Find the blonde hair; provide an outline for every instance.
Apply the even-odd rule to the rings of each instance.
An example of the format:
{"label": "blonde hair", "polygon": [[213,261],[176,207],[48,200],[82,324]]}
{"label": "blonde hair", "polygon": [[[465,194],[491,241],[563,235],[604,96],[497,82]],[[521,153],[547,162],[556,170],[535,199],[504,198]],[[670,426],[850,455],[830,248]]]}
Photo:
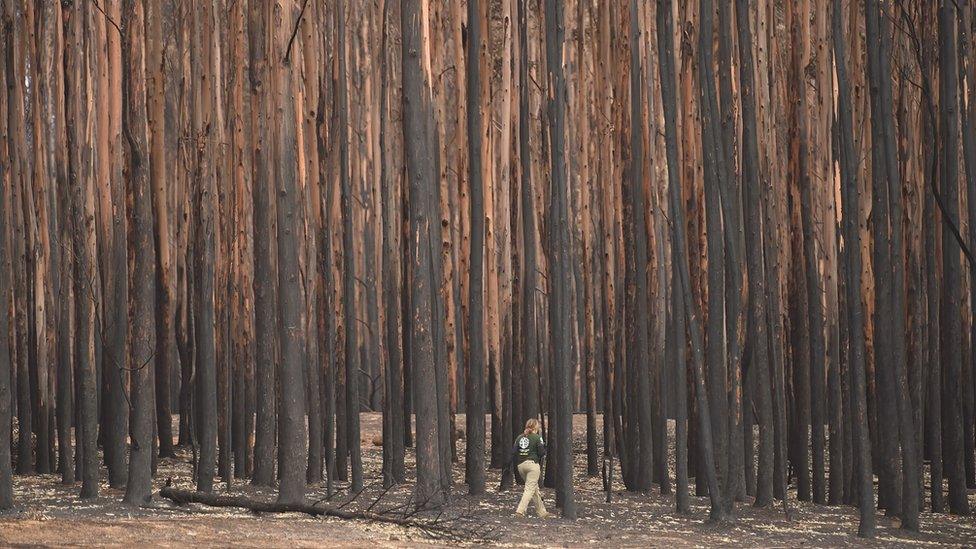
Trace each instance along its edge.
{"label": "blonde hair", "polygon": [[527,436],[532,433],[538,433],[539,429],[539,421],[535,418],[530,418],[525,425],[525,429],[523,434]]}

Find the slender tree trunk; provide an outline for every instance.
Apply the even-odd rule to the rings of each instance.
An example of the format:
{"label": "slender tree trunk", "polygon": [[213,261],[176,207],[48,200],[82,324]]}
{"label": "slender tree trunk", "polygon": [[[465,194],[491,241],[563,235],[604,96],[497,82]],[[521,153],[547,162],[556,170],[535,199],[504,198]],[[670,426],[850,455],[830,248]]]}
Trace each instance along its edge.
{"label": "slender tree trunk", "polygon": [[[972,16],[973,8],[971,3],[959,3],[957,9],[958,20],[959,82],[959,96],[967,98],[960,107],[962,143],[966,177],[968,220],[976,220],[976,102],[973,98],[973,87],[976,83],[976,48],[972,45],[973,35]],[[970,321],[970,347],[971,356],[967,366],[963,368],[964,457],[967,489],[976,488],[976,454],[973,449],[976,442],[976,402],[974,402],[976,388],[974,370],[976,363],[976,355],[971,348],[976,340],[976,322]],[[970,309],[976,312],[976,300],[971,298],[976,292],[976,271],[970,264]],[[976,242],[976,223],[969,221],[969,242]]]}
{"label": "slender tree trunk", "polygon": [[725,319],[726,308],[725,269],[725,239],[722,214],[723,190],[726,184],[724,150],[720,145],[718,104],[715,92],[715,77],[712,55],[714,31],[714,7],[711,0],[700,0],[701,28],[699,34],[698,52],[699,64],[698,82],[701,105],[701,135],[704,175],[707,253],[707,285],[708,289],[706,337],[707,384],[711,427],[719,482],[724,483],[727,475],[728,407]]}
{"label": "slender tree trunk", "polygon": [[196,155],[194,181],[194,233],[193,312],[195,363],[193,376],[194,400],[193,404],[195,441],[200,449],[195,474],[198,491],[209,492],[213,489],[214,468],[216,464],[216,440],[217,436],[215,296],[215,176],[212,165],[212,143],[213,135],[211,107],[214,100],[212,85],[212,34],[207,22],[213,23],[212,14],[205,2],[199,2],[194,6],[195,12],[191,54],[198,57],[191,61],[193,79],[196,83],[192,117],[196,146]]}
{"label": "slender tree trunk", "polygon": [[148,95],[148,122],[151,134],[150,169],[152,192],[156,271],[155,292],[156,310],[155,405],[160,457],[174,457],[173,448],[170,372],[176,358],[173,301],[172,253],[169,235],[169,207],[167,201],[167,161],[166,148],[167,130],[165,114],[165,93],[163,26],[161,2],[148,2],[146,6],[146,80]]}
{"label": "slender tree trunk", "polygon": [[23,24],[13,3],[8,3],[4,8],[5,46],[6,67],[8,148],[10,161],[9,188],[11,192],[9,216],[11,245],[10,255],[12,278],[12,353],[12,390],[16,392],[14,405],[18,428],[17,445],[17,474],[27,474],[33,472],[32,425],[26,339],[27,327],[25,300],[27,293],[24,267],[26,263],[25,250],[23,195],[25,191],[24,174],[30,170],[26,158],[25,99],[23,85],[25,78]]}
{"label": "slender tree trunk", "polygon": [[[820,221],[815,217],[825,211],[819,202],[818,183],[822,173],[819,128],[827,111],[821,110],[819,93],[823,93],[818,72],[809,77],[818,86],[815,91],[806,86],[802,89],[798,116],[801,120],[797,132],[802,134],[805,141],[800,147],[800,222],[803,239],[803,261],[795,264],[804,266],[806,289],[807,315],[806,321],[809,333],[809,348],[800,350],[808,352],[809,376],[807,381],[809,396],[809,414],[812,474],[800,474],[810,476],[813,502],[826,505],[824,408],[827,358],[824,304],[826,277],[821,275],[821,258],[825,253],[824,229],[818,235],[816,227],[826,225],[827,220]],[[804,53],[818,46],[820,22],[830,14],[817,11],[806,32]],[[811,55],[804,55],[804,63],[811,69],[818,66],[819,59],[808,59]],[[809,18],[810,4],[804,1],[800,17]],[[802,444],[806,448],[807,438],[804,426]],[[810,500],[811,490],[807,489],[805,500]]]}
{"label": "slender tree trunk", "polygon": [[[743,45],[753,44],[748,3],[742,0],[736,0],[736,21],[739,44],[739,77],[742,102],[743,135],[742,142],[743,153],[742,170],[746,224],[746,258],[749,275],[749,308],[754,327],[751,341],[750,369],[756,369],[755,380],[759,425],[759,460],[755,507],[767,506],[772,503],[773,473],[773,414],[770,389],[772,385],[771,367],[772,363],[768,354],[767,315],[766,306],[767,280],[763,264],[764,233],[762,219],[765,206],[765,197],[760,179],[756,107],[756,91],[752,48]],[[746,429],[752,431],[752,420],[746,422]]]}
{"label": "slender tree trunk", "polygon": [[249,60],[253,142],[252,149],[253,208],[254,224],[253,232],[254,258],[255,374],[256,406],[253,484],[263,486],[271,486],[274,479],[274,449],[276,445],[275,414],[276,408],[275,373],[276,361],[275,357],[277,334],[274,274],[274,248],[272,244],[272,232],[274,225],[274,210],[271,206],[272,177],[271,172],[273,149],[268,126],[270,115],[270,78],[267,41],[269,8],[264,2],[251,0],[248,10]]}
{"label": "slender tree trunk", "polygon": [[467,364],[465,409],[467,436],[465,471],[470,494],[475,495],[483,494],[485,489],[485,395],[484,387],[486,354],[484,316],[484,265],[486,253],[485,238],[485,217],[482,157],[483,145],[482,74],[482,69],[487,57],[487,41],[481,37],[487,29],[488,16],[479,0],[469,0],[467,4],[468,34],[466,44],[466,95],[469,193],[470,198],[471,234],[470,247],[469,317],[468,321],[469,353]]}
{"label": "slender tree trunk", "polygon": [[653,476],[653,458],[652,419],[650,383],[650,360],[648,334],[648,309],[650,302],[647,284],[648,259],[643,167],[644,162],[643,133],[642,70],[640,64],[640,16],[637,0],[631,0],[630,5],[630,73],[631,112],[629,177],[624,180],[623,198],[626,229],[625,246],[629,241],[631,250],[627,250],[627,284],[629,319],[628,333],[629,367],[634,369],[637,400],[634,404],[636,408],[635,418],[638,432],[638,469],[637,488],[645,492],[650,490]]}
{"label": "slender tree trunk", "polygon": [[[925,362],[926,376],[925,447],[930,463],[930,499],[932,512],[943,512],[944,508],[942,441],[942,426],[941,325],[940,321],[941,301],[940,265],[939,261],[940,235],[937,208],[934,192],[924,191],[924,224],[926,317],[927,339]],[[941,133],[938,129],[931,97],[931,87],[928,83],[930,67],[928,54],[919,51],[919,60],[927,106],[924,131],[925,143],[930,143],[924,154],[926,164],[925,187],[936,189],[940,159],[940,145]],[[923,23],[929,18],[923,16]]]}
{"label": "slender tree trunk", "polygon": [[72,200],[74,275],[74,286],[78,310],[75,338],[77,379],[79,384],[80,427],[77,437],[81,451],[83,483],[81,493],[83,499],[96,498],[98,493],[97,418],[95,354],[95,298],[93,288],[95,277],[95,264],[93,165],[92,133],[88,123],[93,113],[94,97],[89,72],[91,65],[91,32],[84,30],[91,24],[90,9],[87,5],[77,5],[65,11],[66,51],[72,52],[66,63],[66,89],[73,91],[68,99],[68,127],[73,130],[69,133],[68,147],[70,158],[69,178],[71,182]]}
{"label": "slender tree trunk", "polygon": [[380,52],[382,65],[380,137],[381,141],[381,206],[383,229],[383,304],[385,312],[385,390],[383,416],[384,422],[383,442],[384,458],[384,487],[405,482],[405,452],[403,430],[408,423],[402,414],[403,396],[403,351],[400,327],[400,312],[401,288],[399,284],[397,255],[400,241],[396,213],[397,203],[394,192],[397,179],[393,164],[394,154],[389,149],[394,141],[389,123],[391,106],[389,97],[390,67],[387,39],[390,22],[389,17],[394,0],[383,0],[383,45]]}
{"label": "slender tree trunk", "polygon": [[[275,34],[272,64],[276,72],[275,105],[280,117],[277,132],[276,192],[278,272],[278,331],[281,348],[280,378],[281,402],[278,415],[280,481],[278,502],[292,504],[304,501],[307,446],[306,411],[306,397],[304,379],[305,344],[304,331],[304,292],[300,271],[300,214],[296,128],[294,59],[300,55],[297,44],[290,41],[292,30],[298,23],[296,19],[298,7],[294,0],[281,0],[277,6],[281,19]],[[355,441],[359,442],[357,429]]]}
{"label": "slender tree trunk", "polygon": [[361,490],[363,486],[359,423],[360,401],[359,381],[360,375],[358,324],[356,305],[356,263],[353,243],[352,196],[348,139],[348,122],[349,101],[347,95],[347,55],[345,43],[346,14],[340,12],[338,27],[339,70],[338,97],[340,113],[339,130],[341,165],[340,170],[343,230],[343,312],[345,331],[345,418],[346,451],[351,462],[353,491]]}
{"label": "slender tree trunk", "polygon": [[412,394],[417,418],[417,482],[414,495],[415,502],[420,506],[437,505],[445,499],[441,489],[441,455],[438,436],[437,396],[435,389],[435,348],[430,328],[433,309],[432,262],[430,242],[432,237],[427,196],[435,193],[436,178],[429,137],[432,125],[430,107],[431,100],[430,77],[426,70],[428,53],[422,39],[425,23],[421,16],[426,0],[403,0],[401,4],[401,49],[404,156],[409,192],[409,210],[408,256],[410,276],[409,321],[409,350],[411,370],[418,381]]}
{"label": "slender tree trunk", "polygon": [[719,2],[718,9],[719,44],[718,57],[721,116],[721,132],[715,132],[717,140],[721,135],[720,174],[724,180],[721,186],[723,220],[725,224],[724,236],[726,243],[726,283],[728,287],[725,316],[728,342],[728,424],[727,428],[728,454],[724,486],[726,511],[732,513],[734,500],[744,491],[742,379],[743,353],[746,338],[748,286],[745,279],[742,252],[745,246],[745,232],[742,225],[742,187],[736,171],[736,139],[735,100],[733,94],[733,63],[732,6],[730,2]]}
{"label": "slender tree trunk", "polygon": [[676,499],[677,511],[684,514],[690,512],[688,482],[686,360],[685,291],[686,281],[682,278],[688,276],[684,218],[681,206],[681,191],[678,164],[677,92],[674,55],[673,6],[671,0],[657,0],[657,38],[662,102],[665,126],[666,158],[667,163],[672,273],[671,295],[672,319],[669,330],[672,336],[670,347],[674,348],[676,400]]}
{"label": "slender tree trunk", "polygon": [[883,126],[882,130],[885,163],[884,167],[889,186],[889,211],[891,218],[891,259],[894,272],[892,302],[892,332],[895,336],[894,347],[893,377],[898,418],[898,430],[901,441],[902,483],[902,501],[901,508],[902,528],[915,531],[919,529],[920,468],[917,463],[916,440],[916,430],[909,387],[906,345],[907,336],[905,326],[905,292],[906,284],[903,236],[903,193],[897,155],[892,92],[891,44],[892,36],[890,21],[886,15],[879,18],[881,45],[879,70],[881,79],[881,115]]}
{"label": "slender tree trunk", "polygon": [[874,537],[875,518],[871,452],[865,397],[864,340],[864,317],[861,290],[861,248],[859,222],[859,185],[853,137],[852,104],[847,69],[847,61],[843,15],[842,10],[836,8],[832,15],[832,29],[838,99],[838,119],[834,129],[839,145],[840,174],[842,179],[843,229],[844,246],[843,259],[847,277],[845,284],[850,347],[848,368],[852,382],[850,386],[852,394],[852,426],[860,516],[858,535],[867,538]]}
{"label": "slender tree trunk", "polygon": [[572,404],[570,396],[572,374],[571,339],[571,298],[570,294],[571,258],[570,219],[565,144],[566,92],[563,62],[565,26],[562,3],[555,0],[545,0],[546,13],[546,54],[548,74],[548,126],[551,178],[548,232],[549,256],[550,329],[554,350],[555,377],[552,382],[559,397],[554,404],[555,440],[556,482],[557,500],[561,502],[563,518],[575,519],[577,513],[573,491]]}
{"label": "slender tree trunk", "polygon": [[[960,350],[962,340],[960,322],[962,296],[961,284],[960,247],[947,222],[943,227],[943,248],[944,274],[941,324],[942,332],[943,404],[943,463],[949,482],[949,509],[952,514],[968,515],[970,511],[965,486],[961,374],[962,366]],[[945,217],[959,227],[959,134],[959,116],[956,25],[953,2],[943,0],[939,6],[940,95],[942,142],[942,178],[941,193],[946,204]]]}
{"label": "slender tree trunk", "polygon": [[158,343],[155,330],[155,281],[156,271],[152,197],[150,178],[149,134],[146,99],[145,12],[142,0],[124,0],[122,15],[122,26],[125,30],[123,42],[123,57],[127,68],[123,76],[123,132],[128,148],[128,186],[129,202],[132,207],[128,241],[132,242],[133,262],[129,279],[132,285],[130,308],[132,315],[129,354],[127,362],[130,373],[130,457],[124,503],[134,506],[148,504],[151,498],[151,464],[152,456],[154,373]]}
{"label": "slender tree trunk", "polygon": [[[103,384],[107,391],[102,397],[103,422],[101,438],[105,449],[105,460],[109,473],[109,486],[119,488],[125,485],[127,472],[126,457],[129,411],[125,393],[129,372],[126,367],[128,332],[128,290],[127,271],[129,259],[126,240],[127,208],[123,175],[122,106],[122,35],[110,24],[105,24],[105,31],[108,53],[107,57],[98,57],[96,62],[108,63],[108,79],[102,81],[108,89],[99,89],[99,97],[95,99],[101,108],[109,107],[109,121],[107,141],[101,141],[109,148],[96,153],[108,155],[110,201],[112,210],[109,248],[108,271],[102,275],[105,288],[104,313],[100,315],[105,336],[101,365]],[[119,22],[121,0],[111,0],[106,3],[108,17]]]}
{"label": "slender tree trunk", "polygon": [[[8,200],[8,190],[13,184],[12,164],[14,155],[10,154],[7,116],[0,116],[0,510],[13,509],[14,501],[12,482],[11,429],[11,369],[12,365],[9,324],[12,298],[10,243],[9,238],[11,217]],[[11,86],[13,48],[9,46],[0,59],[0,77],[3,81],[0,85],[0,111],[11,114],[8,91]],[[2,37],[5,44],[12,44],[12,27],[10,18],[13,7],[9,2],[2,12]],[[69,461],[67,469],[73,469]],[[67,204],[62,201],[62,206],[66,208]]]}

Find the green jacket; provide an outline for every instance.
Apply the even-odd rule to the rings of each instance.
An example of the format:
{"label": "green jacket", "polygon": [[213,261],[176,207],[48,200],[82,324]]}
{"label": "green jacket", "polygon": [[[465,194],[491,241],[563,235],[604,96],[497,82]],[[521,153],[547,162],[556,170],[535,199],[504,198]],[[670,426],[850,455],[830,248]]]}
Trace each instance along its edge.
{"label": "green jacket", "polygon": [[517,465],[527,460],[531,460],[540,464],[545,455],[546,449],[543,438],[538,434],[533,433],[528,435],[521,435],[515,440],[514,453],[515,457],[514,462]]}

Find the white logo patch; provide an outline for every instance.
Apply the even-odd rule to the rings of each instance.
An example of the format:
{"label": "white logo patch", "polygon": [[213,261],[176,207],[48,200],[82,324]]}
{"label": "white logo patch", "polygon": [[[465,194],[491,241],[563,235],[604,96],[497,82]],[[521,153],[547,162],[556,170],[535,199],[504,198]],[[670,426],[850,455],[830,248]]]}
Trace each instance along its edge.
{"label": "white logo patch", "polygon": [[523,437],[519,439],[519,446],[521,450],[527,450],[529,446],[530,442],[528,438],[527,437]]}

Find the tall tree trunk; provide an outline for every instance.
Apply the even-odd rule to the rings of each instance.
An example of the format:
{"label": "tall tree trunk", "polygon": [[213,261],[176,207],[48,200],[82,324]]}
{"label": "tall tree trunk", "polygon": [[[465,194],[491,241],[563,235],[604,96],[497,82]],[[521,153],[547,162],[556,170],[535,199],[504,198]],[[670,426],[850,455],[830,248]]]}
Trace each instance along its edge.
{"label": "tall tree trunk", "polygon": [[156,296],[155,325],[156,356],[155,387],[156,421],[160,457],[174,457],[173,444],[171,398],[171,371],[176,358],[173,301],[172,248],[170,243],[169,208],[167,197],[167,161],[166,148],[167,130],[165,112],[165,92],[163,26],[161,2],[148,2],[146,6],[146,77],[148,105],[148,122],[151,134],[150,173],[152,188],[152,213],[154,228],[156,274],[155,285]]}
{"label": "tall tree trunk", "polygon": [[381,206],[383,230],[383,254],[382,259],[383,281],[383,305],[385,312],[385,387],[383,417],[384,487],[405,482],[405,452],[403,430],[409,427],[409,420],[402,414],[403,392],[403,351],[400,327],[401,313],[397,255],[400,243],[396,212],[397,203],[394,191],[398,177],[394,170],[394,154],[388,149],[395,143],[390,128],[390,94],[388,89],[391,71],[387,41],[391,23],[389,17],[394,0],[383,0],[383,45],[380,52],[382,65],[380,137],[381,141]]}
{"label": "tall tree trunk", "polygon": [[727,429],[728,453],[724,486],[726,512],[733,512],[733,502],[744,491],[742,380],[743,353],[746,337],[748,288],[744,275],[742,251],[745,247],[745,236],[742,224],[742,185],[737,175],[735,150],[736,140],[735,100],[733,96],[733,64],[732,5],[728,2],[720,2],[718,7],[719,45],[718,56],[720,101],[721,111],[721,133],[715,132],[716,140],[721,136],[720,175],[725,179],[720,188],[722,199],[722,212],[725,225],[724,236],[726,243],[726,282],[728,289],[726,303],[726,329],[728,341],[728,424]]}
{"label": "tall tree trunk", "polygon": [[95,263],[93,165],[92,133],[88,122],[93,114],[94,97],[89,74],[92,52],[90,25],[92,20],[88,5],[76,5],[65,12],[66,50],[72,53],[66,62],[66,89],[73,90],[68,100],[68,126],[71,130],[68,143],[72,197],[74,276],[74,287],[78,309],[75,338],[76,369],[79,391],[80,428],[77,432],[82,458],[82,484],[81,496],[84,500],[98,496],[97,416],[95,354],[95,297],[93,287],[95,276]]}
{"label": "tall tree trunk", "polygon": [[572,403],[570,397],[573,361],[571,355],[571,259],[570,217],[565,149],[566,86],[564,75],[563,58],[565,27],[562,3],[555,0],[545,0],[546,55],[548,74],[548,126],[551,178],[548,232],[549,255],[550,333],[553,340],[555,376],[552,382],[559,397],[554,404],[555,437],[550,437],[555,441],[556,480],[557,500],[562,502],[563,518],[575,519],[577,513],[573,490]]}
{"label": "tall tree trunk", "polygon": [[[764,271],[763,257],[764,235],[762,219],[765,206],[765,197],[760,180],[760,161],[758,147],[756,104],[756,89],[752,48],[745,45],[753,44],[748,2],[737,0],[736,5],[736,23],[739,42],[739,83],[741,91],[743,128],[742,147],[743,151],[742,166],[745,212],[748,229],[746,233],[746,258],[749,277],[749,305],[753,328],[751,342],[750,368],[756,371],[755,380],[759,425],[759,462],[755,506],[760,507],[772,504],[773,472],[773,413],[770,390],[772,386],[771,361],[768,355],[767,314],[766,308],[767,276]],[[752,431],[750,420],[745,427]],[[768,291],[779,291],[774,287]]]}
{"label": "tall tree trunk", "polygon": [[[99,91],[98,99],[100,109],[108,108],[109,123],[107,140],[100,141],[107,149],[97,152],[97,156],[108,155],[111,222],[107,272],[101,275],[105,289],[104,312],[101,316],[105,333],[101,367],[106,393],[102,397],[103,420],[101,437],[105,450],[105,460],[109,474],[109,486],[120,489],[126,482],[126,448],[128,432],[129,409],[125,393],[129,372],[126,367],[128,332],[128,287],[127,272],[129,259],[126,238],[128,216],[123,176],[122,97],[122,35],[110,24],[104,24],[108,53],[107,57],[99,57],[96,62],[108,63],[107,79],[100,82],[108,87]],[[106,5],[108,18],[119,22],[121,0],[110,0]],[[94,300],[93,289],[88,292]]]}
{"label": "tall tree trunk", "polygon": [[194,401],[194,433],[199,452],[195,474],[197,491],[212,492],[216,456],[217,420],[216,392],[215,265],[215,176],[212,164],[213,152],[211,141],[214,135],[211,107],[215,99],[211,82],[215,76],[212,70],[212,27],[208,27],[207,22],[213,23],[212,14],[205,1],[194,4],[195,13],[191,49],[192,80],[196,82],[192,116],[194,133],[196,140],[196,158],[194,166],[194,234],[193,311],[195,366],[193,375]]}
{"label": "tall tree trunk", "polygon": [[521,384],[524,396],[522,417],[518,421],[538,417],[540,409],[538,399],[539,370],[538,347],[536,336],[537,265],[536,242],[536,207],[533,199],[532,156],[530,145],[530,126],[529,71],[528,12],[527,0],[519,0],[518,11],[519,55],[519,135],[520,185],[520,209],[522,216],[523,261],[524,269],[521,300],[522,356],[523,360],[520,370],[522,374]]}
{"label": "tall tree trunk", "polygon": [[728,454],[726,447],[728,440],[728,407],[725,317],[726,310],[725,267],[725,241],[722,214],[723,191],[726,184],[724,150],[720,145],[718,104],[715,92],[715,77],[712,55],[714,31],[714,7],[711,0],[700,0],[701,28],[699,34],[698,52],[699,64],[698,82],[701,104],[701,137],[704,172],[707,256],[707,285],[706,350],[708,399],[710,414],[707,419],[711,424],[718,479],[721,483],[726,482]]}
{"label": "tall tree trunk", "polygon": [[347,55],[345,43],[346,14],[340,11],[337,29],[338,37],[339,72],[338,95],[340,113],[339,132],[341,163],[340,173],[343,231],[343,312],[345,332],[345,351],[344,355],[345,373],[345,433],[348,456],[351,460],[353,491],[361,490],[363,486],[359,423],[360,401],[359,381],[360,377],[358,326],[359,321],[356,309],[356,262],[353,243],[352,196],[348,139],[348,122],[349,101],[347,95]]}
{"label": "tall tree trunk", "polygon": [[[949,509],[952,514],[969,515],[969,507],[965,485],[962,404],[962,360],[960,352],[962,339],[960,321],[962,296],[961,283],[960,246],[951,231],[950,224],[946,222],[943,226],[943,250],[944,274],[941,321],[942,330],[943,406],[943,463],[949,482]],[[942,178],[941,193],[946,204],[944,214],[954,226],[959,226],[959,117],[956,22],[954,3],[943,0],[939,6],[940,96],[942,143]]]}
{"label": "tall tree trunk", "polygon": [[[820,94],[824,84],[819,79],[819,73],[815,72],[807,77],[813,85],[805,85],[801,91],[800,123],[797,132],[803,132],[805,143],[800,146],[800,222],[803,239],[803,261],[796,264],[803,265],[805,273],[807,312],[806,320],[809,333],[808,361],[809,367],[809,410],[810,430],[812,474],[801,474],[801,478],[809,475],[811,482],[804,499],[820,504],[826,504],[824,408],[827,358],[824,306],[826,276],[821,275],[821,258],[825,253],[823,249],[826,243],[822,236],[826,231],[816,232],[816,227],[826,225],[827,221],[818,221],[816,216],[826,210],[820,205],[817,181],[823,172],[820,160],[822,142],[818,130],[827,111],[820,109]],[[805,53],[819,45],[821,21],[829,15],[815,8],[815,15],[806,32]],[[808,59],[812,55],[804,55],[804,64],[811,69],[818,68],[819,59]],[[810,4],[804,1],[800,16],[809,20]],[[806,447],[807,439],[805,433],[801,443]]]}
{"label": "tall tree trunk", "polygon": [[846,285],[847,319],[850,336],[848,340],[850,346],[848,371],[851,378],[850,390],[853,395],[852,404],[852,425],[860,515],[858,535],[867,538],[874,537],[875,525],[874,497],[871,453],[865,397],[864,332],[864,317],[861,290],[861,248],[859,224],[859,181],[855,154],[850,84],[848,80],[845,29],[842,10],[836,8],[832,15],[832,30],[838,98],[838,119],[834,129],[839,145],[839,160],[842,190],[844,248],[843,253]]}
{"label": "tall tree trunk", "polygon": [[275,417],[276,407],[275,375],[276,361],[275,357],[277,336],[275,288],[274,279],[275,268],[272,235],[275,213],[271,205],[273,148],[268,125],[271,114],[270,101],[271,82],[268,59],[268,36],[269,6],[263,2],[251,0],[248,10],[249,60],[253,143],[252,147],[253,213],[255,346],[255,380],[256,394],[254,468],[251,483],[260,486],[271,486],[274,479],[274,449],[276,445]]}
{"label": "tall tree trunk", "polygon": [[134,506],[148,504],[151,498],[151,463],[153,451],[153,405],[155,364],[158,345],[155,329],[155,287],[156,267],[152,196],[150,181],[149,133],[146,101],[145,12],[142,0],[124,0],[121,25],[124,29],[123,56],[127,68],[123,77],[124,108],[123,131],[128,146],[128,186],[129,202],[132,207],[128,239],[133,253],[132,270],[129,277],[132,287],[130,307],[132,320],[127,364],[130,371],[130,457],[128,467],[128,477],[124,502]]}
{"label": "tall tree trunk", "polygon": [[644,161],[643,134],[642,69],[640,65],[640,16],[637,0],[631,0],[630,5],[630,89],[631,99],[629,177],[625,178],[623,192],[625,224],[625,241],[627,264],[627,276],[628,342],[628,367],[634,371],[636,400],[634,417],[638,434],[638,454],[637,488],[645,492],[650,490],[653,474],[653,458],[652,419],[650,383],[650,359],[648,335],[648,308],[650,304],[647,280],[648,260],[645,199],[643,169]]}
{"label": "tall tree trunk", "polygon": [[[275,33],[272,64],[276,72],[275,105],[279,116],[277,132],[276,193],[278,272],[278,334],[281,347],[280,381],[281,399],[278,418],[280,483],[278,501],[287,505],[304,501],[307,446],[306,415],[306,398],[304,378],[305,345],[304,294],[299,261],[301,230],[296,129],[296,97],[293,59],[299,57],[298,44],[291,41],[294,36],[292,29],[297,25],[298,4],[293,0],[281,0],[276,7],[280,20]],[[358,425],[358,410],[353,409]],[[354,438],[358,443],[358,429]]]}
{"label": "tall tree trunk", "polygon": [[657,38],[662,102],[665,126],[666,156],[667,164],[672,273],[671,306],[672,310],[669,331],[672,337],[669,347],[674,348],[676,400],[676,505],[679,513],[690,513],[688,486],[686,358],[685,288],[688,275],[684,217],[681,205],[680,173],[678,166],[677,93],[674,55],[673,6],[671,0],[657,0]]}
{"label": "tall tree trunk", "polygon": [[902,528],[918,531],[919,525],[919,482],[920,468],[917,462],[915,425],[908,382],[905,319],[905,270],[902,215],[903,210],[902,199],[903,193],[897,155],[892,93],[891,42],[890,20],[883,14],[879,18],[880,49],[877,68],[880,78],[880,99],[876,113],[872,104],[872,122],[877,114],[881,118],[883,143],[874,144],[872,148],[884,150],[884,163],[882,167],[888,183],[888,205],[891,229],[891,267],[893,271],[893,283],[891,301],[891,332],[894,337],[892,352],[894,360],[890,363],[898,421],[898,431],[901,441],[902,481],[902,497],[901,508]]}
{"label": "tall tree trunk", "polygon": [[441,455],[438,436],[437,395],[435,385],[435,348],[430,328],[433,310],[432,262],[430,213],[427,197],[436,191],[436,176],[429,138],[432,124],[430,106],[431,101],[430,76],[426,68],[429,54],[422,40],[425,23],[420,14],[426,13],[426,0],[403,0],[401,4],[401,52],[404,158],[409,191],[409,209],[408,258],[410,274],[409,321],[409,361],[412,373],[418,381],[412,394],[416,413],[417,437],[417,482],[414,495],[415,502],[420,506],[436,505],[443,501],[444,495],[441,490]]}
{"label": "tall tree trunk", "polygon": [[[8,190],[13,184],[13,174],[11,168],[13,160],[9,147],[8,118],[11,113],[8,92],[11,85],[13,48],[9,46],[0,59],[0,78],[4,78],[0,86],[0,110],[8,115],[0,117],[0,510],[13,509],[14,501],[12,481],[11,426],[11,344],[9,323],[12,299],[10,242],[8,238],[11,218],[8,200]],[[2,14],[2,36],[5,44],[12,44],[12,28],[10,17],[13,9],[12,4],[6,4]],[[61,207],[68,207],[63,202]]]}
{"label": "tall tree trunk", "polygon": [[486,253],[485,238],[485,193],[483,179],[482,154],[483,148],[482,69],[487,67],[487,40],[481,37],[488,27],[488,16],[479,0],[469,0],[467,4],[466,77],[466,110],[467,116],[468,170],[471,230],[470,248],[469,317],[468,321],[469,353],[465,380],[466,398],[465,406],[467,437],[465,471],[470,494],[479,495],[485,492],[485,392],[484,387],[486,354],[484,316],[484,267]]}
{"label": "tall tree trunk", "polygon": [[[976,220],[976,126],[976,102],[973,98],[973,87],[976,83],[976,49],[973,45],[973,8],[971,3],[961,3],[957,5],[959,57],[958,67],[959,73],[959,96],[967,98],[960,106],[960,112],[963,153],[966,177],[968,220]],[[964,457],[967,489],[976,488],[976,454],[973,449],[976,442],[976,402],[974,402],[976,387],[974,371],[976,356],[973,352],[973,341],[976,341],[976,323],[970,320],[970,360],[963,370]],[[971,298],[976,292],[976,270],[970,265],[970,309],[976,311],[976,300]],[[976,223],[969,221],[969,242],[976,242]]]}

